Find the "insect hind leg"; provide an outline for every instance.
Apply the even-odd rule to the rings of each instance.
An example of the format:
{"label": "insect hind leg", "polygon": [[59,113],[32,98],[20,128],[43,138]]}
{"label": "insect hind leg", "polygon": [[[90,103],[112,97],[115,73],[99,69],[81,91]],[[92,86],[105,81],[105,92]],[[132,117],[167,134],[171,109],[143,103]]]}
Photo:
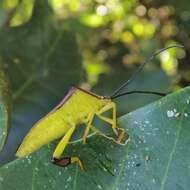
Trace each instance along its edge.
{"label": "insect hind leg", "polygon": [[71,157],[71,163],[76,163],[80,166],[81,170],[85,171],[86,170],[84,165],[82,161],[79,157],[75,156]]}
{"label": "insect hind leg", "polygon": [[78,163],[82,171],[83,169],[84,171],[84,166],[82,162],[79,157],[75,156],[71,157],[61,157],[61,156],[65,149],[70,139],[76,128],[75,126],[74,126],[70,128],[65,135],[58,144],[53,154],[53,163],[59,166],[63,167],[67,166],[72,163]]}
{"label": "insect hind leg", "polygon": [[60,159],[56,158],[54,158],[52,159],[52,163],[61,167],[65,167],[69,165],[71,162],[71,158],[69,157],[64,157]]}
{"label": "insect hind leg", "polygon": [[76,156],[72,156],[74,157],[64,157],[59,159],[55,158],[53,158],[52,163],[61,167],[65,167],[69,165],[69,164],[76,163],[80,166],[81,170],[82,170],[84,171],[85,169],[84,165],[80,158]]}

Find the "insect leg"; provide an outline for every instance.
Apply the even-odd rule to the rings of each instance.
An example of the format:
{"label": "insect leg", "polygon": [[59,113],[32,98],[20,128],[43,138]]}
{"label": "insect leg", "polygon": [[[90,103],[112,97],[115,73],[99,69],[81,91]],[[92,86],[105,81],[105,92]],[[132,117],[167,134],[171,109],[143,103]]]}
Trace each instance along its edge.
{"label": "insect leg", "polygon": [[64,167],[68,166],[68,165],[76,162],[80,167],[83,172],[85,169],[83,162],[81,161],[79,157],[75,156],[71,156],[73,157],[64,157],[59,159],[53,158],[53,163],[59,166]]}
{"label": "insect leg", "polygon": [[[97,129],[92,125],[93,117],[94,119],[94,114],[90,114],[88,118],[88,122],[83,136],[83,144],[87,143],[86,142],[87,136],[89,133],[90,129],[91,129],[96,133],[98,133],[105,137],[107,137],[105,134],[98,129]],[[111,119],[104,117],[102,116],[99,116],[100,118],[103,117],[102,120],[104,120],[104,118],[106,118],[105,119],[109,124],[109,121],[111,125],[113,122],[112,123]]]}
{"label": "insect leg", "polygon": [[[117,129],[117,125],[116,122],[117,124],[116,117],[116,106],[114,102],[113,102],[109,104],[104,107],[98,112],[96,113],[99,118],[103,120],[112,125],[113,130],[117,135],[116,127]],[[112,119],[102,116],[101,114],[111,109],[112,109],[113,109],[113,114]]]}
{"label": "insect leg", "polygon": [[70,164],[71,163],[77,162],[79,165],[82,171],[83,169],[84,171],[84,167],[82,161],[77,157],[65,157],[61,158],[61,156],[71,137],[76,128],[74,125],[73,128],[72,126],[61,140],[57,146],[53,154],[53,163],[59,166],[65,167],[66,166]]}
{"label": "insect leg", "polygon": [[90,129],[92,125],[91,125],[94,117],[94,113],[93,113],[89,115],[88,121],[83,137],[83,144],[87,143],[86,142],[87,136],[89,133]]}
{"label": "insect leg", "polygon": [[107,117],[103,116],[99,114],[96,115],[102,120],[112,125],[113,125],[113,119],[111,119]]}
{"label": "insect leg", "polygon": [[120,145],[124,145],[128,142],[129,138],[129,135],[128,134],[124,129],[120,128],[117,127],[116,129],[118,133],[117,138],[112,137],[108,136],[102,132],[98,129],[97,129],[93,126],[91,126],[91,129],[96,133],[97,133],[106,138],[113,141],[115,143]]}

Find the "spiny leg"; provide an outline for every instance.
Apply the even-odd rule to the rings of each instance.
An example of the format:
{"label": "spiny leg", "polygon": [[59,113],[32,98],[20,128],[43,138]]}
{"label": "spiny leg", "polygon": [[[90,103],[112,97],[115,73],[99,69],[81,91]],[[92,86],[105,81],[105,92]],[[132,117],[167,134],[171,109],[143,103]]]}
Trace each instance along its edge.
{"label": "spiny leg", "polygon": [[65,157],[61,158],[61,156],[64,151],[64,150],[66,147],[72,135],[76,128],[74,125],[73,128],[72,126],[61,140],[57,146],[53,154],[53,163],[59,166],[65,167],[66,166],[72,163],[78,163],[82,171],[83,169],[84,171],[84,166],[81,160],[77,157]]}
{"label": "spiny leg", "polygon": [[90,131],[90,129],[92,125],[91,125],[94,117],[94,113],[93,113],[89,115],[88,121],[83,137],[83,144],[86,144],[86,140],[88,135]]}

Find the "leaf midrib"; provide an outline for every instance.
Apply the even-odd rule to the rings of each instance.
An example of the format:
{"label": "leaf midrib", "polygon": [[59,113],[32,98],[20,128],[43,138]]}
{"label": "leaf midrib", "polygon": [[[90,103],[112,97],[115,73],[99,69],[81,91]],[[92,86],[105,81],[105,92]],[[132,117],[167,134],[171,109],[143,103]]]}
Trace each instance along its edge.
{"label": "leaf midrib", "polygon": [[181,133],[182,128],[182,124],[184,117],[184,113],[187,107],[188,106],[185,106],[181,114],[182,116],[179,122],[180,123],[179,125],[179,129],[178,129],[176,138],[174,143],[173,148],[169,156],[168,162],[166,168],[165,172],[164,173],[163,177],[161,181],[161,185],[160,190],[164,190],[164,189],[168,175],[168,174],[172,160],[173,160],[173,157],[176,151],[177,146],[179,139],[179,137]]}

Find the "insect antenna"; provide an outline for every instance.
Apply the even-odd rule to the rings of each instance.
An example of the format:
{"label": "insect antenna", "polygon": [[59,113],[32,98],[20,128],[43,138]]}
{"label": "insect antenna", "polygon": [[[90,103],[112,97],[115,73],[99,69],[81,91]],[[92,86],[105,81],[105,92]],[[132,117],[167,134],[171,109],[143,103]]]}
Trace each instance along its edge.
{"label": "insect antenna", "polygon": [[[154,53],[146,60],[145,61],[145,62],[140,65],[131,77],[130,79],[129,79],[125,82],[117,89],[116,89],[110,97],[112,99],[116,98],[114,97],[118,97],[122,96],[126,94],[132,94],[132,92],[135,93],[143,93],[138,91],[127,92],[124,94],[125,93],[119,94],[118,94],[121,90],[133,81],[136,77],[143,69],[145,65],[153,60],[156,56],[165,51],[171,48],[184,48],[184,46],[180,45],[172,45],[170,46],[169,46],[165,48],[163,48],[159,50]],[[157,92],[148,92],[149,94],[152,93],[150,94],[155,94],[159,95],[158,94]],[[145,95],[145,90],[144,93]]]}
{"label": "insect antenna", "polygon": [[130,91],[128,92],[121,93],[117,95],[116,95],[110,99],[115,99],[122,96],[127,95],[134,94],[138,93],[136,94],[152,94],[160,96],[165,96],[168,94],[159,92],[151,91]]}

